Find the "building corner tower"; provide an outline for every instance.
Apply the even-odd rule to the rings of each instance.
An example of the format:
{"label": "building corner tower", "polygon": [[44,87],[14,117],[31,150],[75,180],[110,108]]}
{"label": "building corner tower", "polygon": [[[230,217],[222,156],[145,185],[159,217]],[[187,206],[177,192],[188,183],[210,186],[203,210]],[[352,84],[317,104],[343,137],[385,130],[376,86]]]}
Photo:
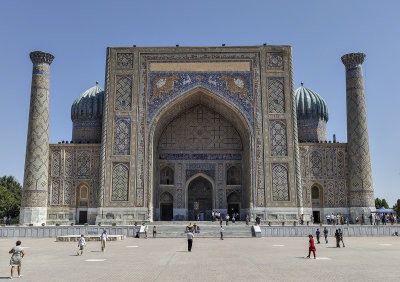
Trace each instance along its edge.
{"label": "building corner tower", "polygon": [[46,222],[47,216],[48,173],[49,161],[49,75],[50,65],[54,59],[53,55],[39,51],[29,53],[33,66],[30,105],[25,162],[23,187],[20,214],[20,223],[24,225],[32,224],[39,225]]}
{"label": "building corner tower", "polygon": [[349,204],[351,217],[354,223],[357,216],[361,219],[363,215],[367,218],[371,211],[375,209],[370,154],[366,107],[362,69],[362,64],[366,55],[362,53],[351,53],[340,57],[346,69],[346,94],[347,116],[347,135],[348,143],[347,147],[348,169]]}

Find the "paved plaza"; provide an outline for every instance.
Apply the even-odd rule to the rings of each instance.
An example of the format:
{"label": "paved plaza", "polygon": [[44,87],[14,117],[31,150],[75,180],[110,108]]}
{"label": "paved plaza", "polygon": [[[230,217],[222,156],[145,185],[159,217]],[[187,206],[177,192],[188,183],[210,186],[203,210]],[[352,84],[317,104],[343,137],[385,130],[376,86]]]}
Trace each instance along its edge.
{"label": "paved plaza", "polygon": [[[391,281],[399,281],[400,273],[399,263],[400,237],[379,237],[345,238],[346,248],[336,249],[334,237],[329,237],[329,243],[316,244],[318,260],[306,259],[308,248],[308,238],[254,238],[226,239],[222,241],[217,238],[195,238],[192,253],[187,253],[187,242],[185,238],[179,239],[157,238],[142,239],[128,238],[122,241],[109,242],[104,253],[100,252],[100,242],[88,242],[83,256],[76,256],[77,242],[57,242],[53,239],[22,239],[22,245],[25,249],[26,256],[23,261],[23,281],[222,281]],[[6,279],[9,275],[9,257],[7,253],[15,243],[16,239],[0,239],[1,254],[0,269],[0,279]]]}

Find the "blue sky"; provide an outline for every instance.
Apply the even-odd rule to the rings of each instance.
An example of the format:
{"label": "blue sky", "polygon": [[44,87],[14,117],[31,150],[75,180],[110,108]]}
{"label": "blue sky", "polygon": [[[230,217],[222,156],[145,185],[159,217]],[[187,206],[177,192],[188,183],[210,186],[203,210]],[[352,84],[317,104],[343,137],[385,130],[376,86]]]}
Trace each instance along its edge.
{"label": "blue sky", "polygon": [[400,138],[398,76],[400,36],[399,1],[258,1],[254,0],[240,1],[233,0],[171,1],[45,1],[37,0],[33,1],[2,1],[0,5],[0,106],[0,175],[13,175],[22,183],[23,175],[32,65],[28,56],[31,51],[40,50],[52,53],[56,57],[51,67],[50,114],[50,143],[71,139],[70,107],[75,98],[98,81],[104,86],[106,46],[176,46],[212,46],[224,43],[228,45],[259,45],[264,43],[293,46],[293,55],[295,86],[299,86],[301,82],[321,95],[328,104],[330,119],[328,123],[328,137],[335,133],[339,142],[346,142],[345,71],[340,59],[343,54],[360,51],[367,54],[364,71],[373,175],[376,196],[386,198],[392,205],[400,196],[400,165],[397,159],[400,155],[399,142]]}

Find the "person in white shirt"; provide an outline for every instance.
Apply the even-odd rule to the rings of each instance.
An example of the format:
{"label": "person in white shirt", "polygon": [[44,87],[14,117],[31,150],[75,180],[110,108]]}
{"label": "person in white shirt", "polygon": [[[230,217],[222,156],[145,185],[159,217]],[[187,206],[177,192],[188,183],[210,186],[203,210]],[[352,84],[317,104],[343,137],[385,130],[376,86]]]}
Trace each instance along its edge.
{"label": "person in white shirt", "polygon": [[78,249],[77,254],[79,257],[79,252],[80,250],[80,255],[83,255],[83,251],[86,244],[86,242],[83,234],[82,234],[78,242],[79,251]]}
{"label": "person in white shirt", "polygon": [[148,236],[148,225],[145,225],[144,231],[145,233],[145,237],[147,240]]}
{"label": "person in white shirt", "polygon": [[193,232],[190,231],[185,234],[187,234],[188,246],[188,252],[191,252],[193,241],[194,236]]}
{"label": "person in white shirt", "polygon": [[108,238],[107,232],[105,229],[101,235],[100,234],[101,248],[102,252],[104,252],[106,246],[106,242]]}

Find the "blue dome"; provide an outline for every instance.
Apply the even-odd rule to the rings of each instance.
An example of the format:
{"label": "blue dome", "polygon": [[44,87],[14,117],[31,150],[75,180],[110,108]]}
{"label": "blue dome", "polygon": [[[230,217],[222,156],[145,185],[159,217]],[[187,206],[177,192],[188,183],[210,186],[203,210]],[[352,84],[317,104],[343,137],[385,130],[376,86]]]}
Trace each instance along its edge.
{"label": "blue dome", "polygon": [[312,90],[303,86],[303,82],[300,87],[295,90],[295,94],[297,110],[297,119],[314,119],[319,120],[317,119],[323,120],[327,122],[329,118],[328,112],[328,108],[326,103],[322,97]]}
{"label": "blue dome", "polygon": [[71,117],[72,121],[80,119],[97,119],[102,117],[103,111],[104,89],[98,86],[97,81],[95,86],[87,90],[78,97],[73,103],[71,107]]}

